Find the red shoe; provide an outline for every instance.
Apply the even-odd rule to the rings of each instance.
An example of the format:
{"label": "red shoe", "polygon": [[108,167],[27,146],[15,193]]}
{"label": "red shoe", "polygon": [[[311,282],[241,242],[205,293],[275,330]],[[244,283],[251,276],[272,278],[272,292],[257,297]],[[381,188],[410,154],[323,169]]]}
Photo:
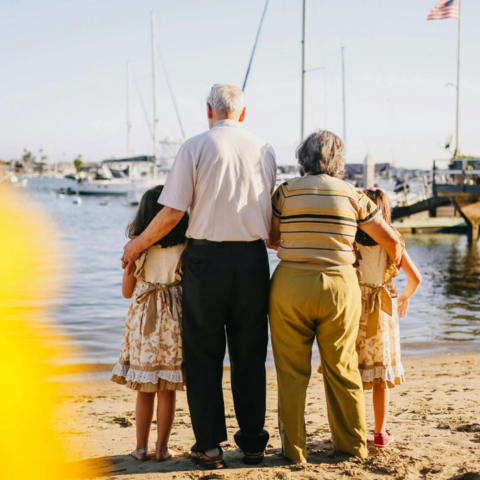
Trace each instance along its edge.
{"label": "red shoe", "polygon": [[389,432],[387,430],[385,434],[379,433],[375,433],[374,436],[374,446],[378,448],[383,448],[387,447],[392,443],[393,443],[395,439],[393,435]]}

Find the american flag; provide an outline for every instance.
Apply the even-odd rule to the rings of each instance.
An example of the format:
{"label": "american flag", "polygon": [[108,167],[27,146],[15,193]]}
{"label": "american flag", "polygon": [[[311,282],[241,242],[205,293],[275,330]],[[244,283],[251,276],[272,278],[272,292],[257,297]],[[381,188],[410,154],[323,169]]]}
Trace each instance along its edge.
{"label": "american flag", "polygon": [[441,0],[427,15],[427,20],[433,20],[450,19],[448,18],[457,19],[458,17],[458,0]]}

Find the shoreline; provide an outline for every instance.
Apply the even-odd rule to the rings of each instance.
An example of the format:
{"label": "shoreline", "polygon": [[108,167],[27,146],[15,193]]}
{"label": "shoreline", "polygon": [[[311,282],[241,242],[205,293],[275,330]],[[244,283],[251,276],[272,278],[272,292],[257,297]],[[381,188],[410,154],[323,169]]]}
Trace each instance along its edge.
{"label": "shoreline", "polygon": [[[419,360],[445,361],[451,358],[457,358],[465,356],[471,356],[480,355],[480,345],[475,345],[475,347],[461,349],[443,353],[435,351],[430,354],[423,352],[414,353],[418,346],[411,350],[405,347],[402,351],[402,363],[410,361]],[[115,363],[71,363],[73,364],[56,365],[53,369],[54,375],[57,376],[106,372],[113,370]],[[312,370],[318,364],[318,352],[312,355]],[[273,361],[267,362],[266,367],[267,371],[276,370]],[[224,371],[230,370],[230,365],[224,365]],[[422,345],[421,342],[415,345]]]}

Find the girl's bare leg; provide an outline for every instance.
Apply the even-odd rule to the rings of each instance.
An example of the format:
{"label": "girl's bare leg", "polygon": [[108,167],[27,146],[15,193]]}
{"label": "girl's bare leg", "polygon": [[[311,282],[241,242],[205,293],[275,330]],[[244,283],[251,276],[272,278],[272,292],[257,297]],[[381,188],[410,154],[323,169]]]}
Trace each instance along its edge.
{"label": "girl's bare leg", "polygon": [[375,421],[375,433],[386,433],[386,425],[388,416],[389,408],[390,393],[388,388],[383,388],[381,385],[375,384],[373,386],[373,402]]}
{"label": "girl's bare leg", "polygon": [[148,458],[148,442],[151,425],[153,417],[155,396],[155,393],[139,392],[137,393],[136,408],[136,424],[137,446],[135,451],[130,454],[138,460],[143,461]]}
{"label": "girl's bare leg", "polygon": [[176,454],[168,448],[168,443],[174,419],[176,400],[176,392],[169,390],[157,391],[158,400],[157,409],[157,426],[158,440],[157,440],[155,456],[158,461],[167,460]]}

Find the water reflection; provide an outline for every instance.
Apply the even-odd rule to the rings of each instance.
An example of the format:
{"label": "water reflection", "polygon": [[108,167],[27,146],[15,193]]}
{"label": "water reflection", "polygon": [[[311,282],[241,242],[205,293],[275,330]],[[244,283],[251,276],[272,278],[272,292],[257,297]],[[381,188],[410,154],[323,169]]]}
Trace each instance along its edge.
{"label": "water reflection", "polygon": [[448,270],[448,275],[446,276],[447,284],[445,291],[446,295],[456,295],[464,297],[468,297],[469,295],[478,293],[480,286],[480,267],[478,249],[478,244],[468,244],[462,251],[457,245],[453,245],[450,256]]}
{"label": "water reflection", "polygon": [[[469,336],[480,337],[480,316],[475,312],[480,312],[479,294],[480,288],[480,263],[478,249],[478,245],[467,243],[463,251],[455,245],[451,252],[446,279],[446,283],[445,294],[448,300],[454,300],[446,303],[445,308],[450,312],[452,319],[444,333],[446,339],[459,340],[470,340],[462,335],[465,329],[468,329]],[[464,311],[471,312],[469,315]]]}
{"label": "water reflection", "polygon": [[[437,234],[435,235],[405,235],[407,249],[422,273],[424,281],[419,291],[412,300],[412,310],[408,318],[401,324],[405,347],[408,351],[418,343],[425,343],[423,348],[442,349],[461,349],[478,350],[480,337],[480,294],[480,259],[477,245],[469,245],[466,236]],[[404,287],[406,280],[403,275],[397,283],[400,288]],[[462,346],[445,346],[446,342],[462,342]]]}

